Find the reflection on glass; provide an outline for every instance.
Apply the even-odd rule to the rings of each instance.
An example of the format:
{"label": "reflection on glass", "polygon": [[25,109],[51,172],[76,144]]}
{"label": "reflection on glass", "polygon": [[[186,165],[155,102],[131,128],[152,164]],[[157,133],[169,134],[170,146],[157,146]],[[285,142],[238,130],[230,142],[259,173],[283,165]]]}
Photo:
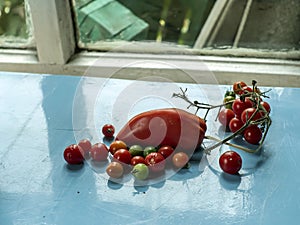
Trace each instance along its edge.
{"label": "reflection on glass", "polygon": [[229,49],[242,48],[263,49],[280,50],[284,49],[291,50],[300,50],[300,0],[272,0],[268,1],[254,0],[191,0],[187,1],[181,0],[73,0],[74,11],[76,18],[78,34],[79,46],[85,48],[94,47],[99,48],[104,42],[121,41],[147,41],[171,43],[197,49]]}
{"label": "reflection on glass", "polygon": [[185,45],[192,46],[196,39],[206,19],[215,0],[194,0],[190,1],[176,0],[87,0],[73,0],[78,29],[79,37],[81,43],[88,43],[106,40],[124,40],[129,41],[144,40],[148,40],[160,42],[170,42]]}
{"label": "reflection on glass", "polygon": [[[30,26],[28,26],[28,10],[24,1],[25,0],[1,0],[0,3],[0,46],[8,46],[13,45],[14,47],[23,46],[24,44],[28,44],[29,40],[27,40],[31,37]],[[17,42],[19,45],[15,45]]]}

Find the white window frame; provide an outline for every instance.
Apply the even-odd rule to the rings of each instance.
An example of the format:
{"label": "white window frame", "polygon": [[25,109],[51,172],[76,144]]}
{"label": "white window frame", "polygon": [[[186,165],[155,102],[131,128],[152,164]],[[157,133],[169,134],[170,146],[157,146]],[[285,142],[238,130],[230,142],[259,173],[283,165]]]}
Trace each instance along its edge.
{"label": "white window frame", "polygon": [[[144,53],[145,46],[149,48],[149,43],[132,43],[123,48],[118,47],[125,44],[122,42],[114,43],[116,47],[106,43],[100,43],[102,48],[110,51],[105,53],[98,52],[82,51],[76,52],[76,37],[73,25],[72,13],[69,0],[27,0],[31,9],[33,27],[36,46],[36,50],[24,50],[0,49],[0,71],[58,74],[76,75],[83,76],[89,67],[94,66],[98,67],[100,71],[97,76],[106,76],[100,72],[108,69],[118,69],[121,65],[115,62],[122,61],[122,65],[130,65],[135,62],[143,60],[152,61],[165,61],[171,64],[180,65],[180,68],[193,74],[193,76],[202,76],[203,83],[211,83],[211,77],[200,75],[200,63],[204,63],[210,71],[214,73],[216,79],[219,84],[230,84],[237,80],[248,80],[255,79],[259,81],[260,85],[271,86],[279,86],[300,87],[300,64],[299,60],[294,60],[300,58],[299,51],[279,52],[273,52],[244,49],[213,50],[203,49],[187,49],[174,46],[151,45],[151,52]],[[119,75],[122,78],[137,79],[146,74],[170,76],[173,81],[184,82],[189,81],[174,75],[175,69],[165,68],[158,65],[157,67],[150,67],[144,66],[132,67],[127,74]],[[101,63],[94,64],[100,57]],[[276,54],[277,59],[270,58]],[[261,58],[255,57],[259,54]]]}

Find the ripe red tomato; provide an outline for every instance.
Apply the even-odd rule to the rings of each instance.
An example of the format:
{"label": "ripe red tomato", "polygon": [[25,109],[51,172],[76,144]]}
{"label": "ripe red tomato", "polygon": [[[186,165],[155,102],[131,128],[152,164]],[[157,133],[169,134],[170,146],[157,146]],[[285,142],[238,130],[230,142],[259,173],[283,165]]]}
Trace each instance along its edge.
{"label": "ripe red tomato", "polygon": [[113,125],[109,124],[105,124],[102,128],[102,133],[103,133],[105,137],[109,138],[113,137],[114,133],[115,133],[115,129]]}
{"label": "ripe red tomato", "polygon": [[244,138],[248,143],[253,144],[258,144],[262,137],[262,133],[261,129],[257,126],[256,125],[252,125],[252,126],[247,127],[244,132]]}
{"label": "ripe red tomato", "polygon": [[[241,119],[244,124],[256,111],[256,109],[254,108],[248,108],[244,110],[241,116]],[[253,118],[252,117],[252,121],[255,121],[261,118],[262,118],[263,114],[262,112],[257,112]]]}
{"label": "ripe red tomato", "polygon": [[237,99],[233,102],[232,107],[232,109],[235,114],[239,116],[240,115],[241,115],[244,110],[248,108],[252,107],[252,103],[251,100],[250,100],[246,98],[245,101],[239,100],[241,99]]}
{"label": "ripe red tomato", "polygon": [[115,152],[120,149],[126,149],[127,147],[126,143],[122,141],[118,140],[115,140],[117,141],[113,141],[111,144],[110,143],[109,150],[112,155],[114,155]]}
{"label": "ripe red tomato", "polygon": [[101,143],[97,143],[93,145],[90,151],[91,156],[93,160],[98,161],[103,161],[107,160],[108,154],[108,149],[105,144]]}
{"label": "ripe red tomato", "polygon": [[130,164],[131,163],[131,159],[132,157],[130,153],[127,149],[120,149],[116,151],[114,155],[113,154],[114,159],[118,160],[118,161],[126,164]]}
{"label": "ripe red tomato", "polygon": [[234,112],[230,109],[223,108],[220,112],[218,116],[218,119],[219,121],[222,125],[227,127],[228,126],[231,119],[235,117],[235,116]]}
{"label": "ripe red tomato", "polygon": [[89,157],[89,153],[92,146],[91,142],[87,139],[83,139],[79,141],[78,144],[82,149],[84,153],[84,157]]}
{"label": "ripe red tomato", "polygon": [[233,90],[236,94],[240,94],[239,95],[243,93],[243,87],[247,86],[248,85],[244,82],[242,81],[238,81],[234,83],[233,86]]}
{"label": "ripe red tomato", "polygon": [[158,153],[162,154],[166,160],[167,157],[168,158],[172,153],[173,155],[174,149],[170,146],[163,146],[159,148]]}
{"label": "ripe red tomato", "polygon": [[219,159],[219,164],[221,168],[225,173],[232,174],[237,174],[241,168],[242,166],[242,159],[240,155],[237,152],[233,151],[227,151],[223,153]]}
{"label": "ripe red tomato", "polygon": [[182,152],[177,152],[179,153],[174,154],[172,158],[173,165],[178,168],[182,168],[188,163],[189,159],[188,155],[186,153]]}
{"label": "ripe red tomato", "polygon": [[121,163],[117,162],[112,162],[107,166],[106,171],[106,172],[110,177],[115,178],[119,178],[123,175],[124,171],[124,169]]}
{"label": "ripe red tomato", "polygon": [[149,154],[145,157],[146,165],[148,165],[150,170],[154,172],[160,172],[164,170],[165,168],[165,159],[162,154],[161,154],[157,152],[153,152]]}
{"label": "ripe red tomato", "polygon": [[263,101],[261,101],[260,104],[264,107],[267,112],[270,112],[271,111],[271,107],[270,106],[267,102]]}
{"label": "ripe red tomato", "polygon": [[241,120],[241,119],[234,117],[236,118],[231,119],[230,124],[229,122],[229,127],[230,131],[234,133],[240,129],[244,124]]}
{"label": "ripe red tomato", "polygon": [[253,93],[253,89],[252,88],[248,86],[244,86],[242,89],[241,95],[242,94],[246,94],[247,95],[251,94],[252,91]]}
{"label": "ripe red tomato", "polygon": [[65,148],[63,155],[66,162],[70,164],[79,164],[83,163],[84,159],[83,155],[84,153],[84,152],[80,146],[75,144],[72,144]]}
{"label": "ripe red tomato", "polygon": [[135,156],[131,158],[131,163],[130,164],[134,166],[140,163],[145,164],[146,164],[146,162],[144,158],[145,157],[139,156]]}

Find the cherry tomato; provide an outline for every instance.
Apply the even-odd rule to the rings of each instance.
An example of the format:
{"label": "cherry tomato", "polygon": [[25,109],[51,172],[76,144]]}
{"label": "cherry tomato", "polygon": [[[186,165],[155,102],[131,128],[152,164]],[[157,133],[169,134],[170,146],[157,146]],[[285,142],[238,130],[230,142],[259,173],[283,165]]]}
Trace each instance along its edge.
{"label": "cherry tomato", "polygon": [[235,117],[235,116],[234,112],[230,109],[227,109],[223,108],[220,112],[218,116],[218,119],[219,121],[222,125],[227,127],[228,126],[231,119]]}
{"label": "cherry tomato", "polygon": [[147,146],[147,148],[146,146],[143,152],[143,156],[145,157],[149,154],[153,152],[157,152],[157,149],[155,147],[151,146]]}
{"label": "cherry tomato", "polygon": [[248,108],[252,107],[252,103],[251,100],[247,99],[249,100],[242,101],[241,99],[237,99],[233,102],[232,107],[232,109],[235,114],[239,116],[240,115],[241,115],[244,110]]}
{"label": "cherry tomato", "polygon": [[98,161],[103,161],[107,160],[108,154],[108,149],[105,144],[101,143],[97,143],[93,145],[90,151],[91,156],[93,160]]}
{"label": "cherry tomato", "polygon": [[63,155],[65,160],[68,164],[79,164],[83,163],[84,159],[83,155],[84,153],[83,149],[78,145],[74,144],[72,144],[65,148]]}
{"label": "cherry tomato", "polygon": [[261,101],[260,104],[264,107],[267,112],[270,112],[271,111],[271,107],[270,106],[267,102],[263,101]]}
{"label": "cherry tomato", "polygon": [[177,152],[179,153],[174,154],[172,158],[173,165],[178,168],[182,168],[188,163],[189,159],[188,155],[186,153],[182,152]]}
{"label": "cherry tomato", "polygon": [[226,98],[228,96],[234,97],[235,99],[236,95],[234,92],[235,91],[229,91],[228,89],[225,93],[224,98]]}
{"label": "cherry tomato", "polygon": [[252,91],[253,93],[253,89],[252,88],[248,86],[244,86],[242,89],[241,94],[250,95],[251,93]]}
{"label": "cherry tomato", "polygon": [[[244,124],[256,111],[256,109],[254,108],[248,108],[244,110],[241,116],[241,119]],[[262,118],[263,114],[262,112],[257,112],[253,118],[252,117],[252,121],[255,121],[261,118]]]}
{"label": "cherry tomato", "polygon": [[130,164],[131,163],[131,159],[132,157],[130,153],[127,149],[120,149],[116,151],[114,155],[113,154],[114,159],[118,160],[118,161],[126,164]]}
{"label": "cherry tomato", "polygon": [[140,180],[144,180],[148,177],[149,173],[149,169],[148,166],[142,163],[138,163],[140,164],[136,164],[133,168],[131,172],[136,179]]}
{"label": "cherry tomato", "polygon": [[137,164],[141,163],[146,164],[146,162],[144,158],[145,157],[139,156],[135,156],[131,158],[131,165],[135,166]]}
{"label": "cherry tomato", "polygon": [[114,133],[115,133],[115,129],[113,125],[109,124],[105,124],[102,128],[102,132],[105,137],[109,138],[113,137]]}
{"label": "cherry tomato", "polygon": [[164,170],[165,168],[165,159],[162,154],[161,154],[157,152],[152,152],[147,155],[145,159],[146,163],[146,165],[148,165],[150,170],[154,172],[160,172]]}
{"label": "cherry tomato", "polygon": [[122,164],[118,162],[112,162],[107,166],[106,170],[106,173],[111,177],[116,179],[121,177],[123,175],[124,171]]}
{"label": "cherry tomato", "polygon": [[241,168],[242,166],[242,159],[238,153],[234,151],[227,151],[223,153],[219,159],[219,164],[221,168],[225,173],[232,174],[237,174]]}
{"label": "cherry tomato", "polygon": [[252,126],[247,127],[244,132],[244,137],[247,142],[251,144],[258,144],[262,137],[262,133],[261,129],[257,126],[256,125],[252,125]]}
{"label": "cherry tomato", "polygon": [[89,153],[92,146],[91,142],[87,139],[83,139],[79,141],[78,144],[82,149],[84,153],[84,157],[89,157]]}
{"label": "cherry tomato", "polygon": [[126,149],[127,147],[126,143],[122,141],[118,140],[115,140],[117,141],[113,141],[111,144],[110,143],[109,150],[112,155],[114,155],[115,152],[120,149]]}
{"label": "cherry tomato", "polygon": [[138,145],[132,145],[129,149],[130,154],[133,156],[142,156],[144,151],[143,150],[142,146]]}
{"label": "cherry tomato", "polygon": [[231,119],[230,124],[229,122],[229,127],[230,131],[234,133],[240,129],[244,124],[241,120],[241,119],[234,117],[236,118]]}
{"label": "cherry tomato", "polygon": [[242,81],[237,81],[239,82],[235,82],[233,85],[233,89],[234,93],[239,95],[243,93],[243,87],[247,86],[247,85],[246,83]]}
{"label": "cherry tomato", "polygon": [[225,107],[225,108],[230,109],[232,109],[232,105],[234,100],[235,100],[235,97],[231,96],[227,96],[223,99],[223,103],[226,104]]}
{"label": "cherry tomato", "polygon": [[172,153],[173,155],[174,149],[170,146],[163,146],[159,148],[158,153],[162,154],[166,160],[167,157],[168,158]]}

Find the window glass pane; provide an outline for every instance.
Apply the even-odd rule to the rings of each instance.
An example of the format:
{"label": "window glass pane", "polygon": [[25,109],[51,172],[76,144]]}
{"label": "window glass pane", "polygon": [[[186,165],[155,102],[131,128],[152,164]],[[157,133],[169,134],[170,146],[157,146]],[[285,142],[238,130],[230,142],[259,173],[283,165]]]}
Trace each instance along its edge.
{"label": "window glass pane", "polygon": [[201,50],[224,50],[238,50],[243,56],[243,49],[255,49],[259,53],[261,49],[275,52],[282,51],[293,51],[291,59],[299,55],[300,43],[300,0],[270,0],[266,1],[260,0],[73,0],[74,9],[78,33],[78,47],[101,49],[101,43],[110,43],[114,41],[147,41],[171,43],[184,46],[188,49]]}
{"label": "window glass pane", "polygon": [[28,8],[23,0],[1,0],[0,3],[0,46],[5,47],[29,47],[32,45],[31,28],[28,14],[29,16]]}
{"label": "window glass pane", "polygon": [[141,40],[161,42],[170,42],[182,45],[192,46],[197,38],[198,34],[206,19],[215,0],[190,0],[188,1],[178,0],[91,0],[73,0],[79,36],[79,43],[83,44],[106,40],[106,41],[119,40],[132,41]]}

